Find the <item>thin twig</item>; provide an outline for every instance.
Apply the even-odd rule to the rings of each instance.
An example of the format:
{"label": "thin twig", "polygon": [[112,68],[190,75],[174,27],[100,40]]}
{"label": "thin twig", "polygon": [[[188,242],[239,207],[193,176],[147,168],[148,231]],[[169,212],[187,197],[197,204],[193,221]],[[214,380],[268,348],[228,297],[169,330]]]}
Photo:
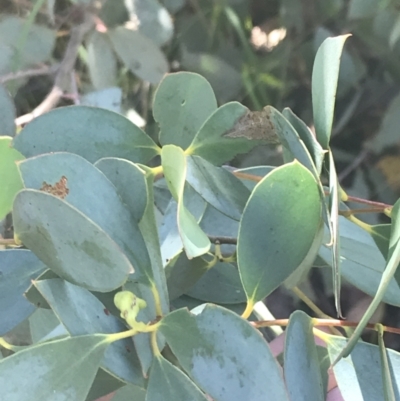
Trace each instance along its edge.
{"label": "thin twig", "polygon": [[10,81],[22,78],[29,78],[34,76],[49,75],[56,73],[60,65],[59,64],[55,64],[51,66],[45,65],[38,68],[29,69],[27,70],[23,70],[7,74],[0,76],[0,83],[4,83]]}
{"label": "thin twig", "polygon": [[72,28],[70,38],[63,59],[60,64],[55,79],[54,85],[50,92],[40,105],[35,108],[31,113],[19,117],[14,121],[18,127],[31,121],[35,118],[49,111],[57,105],[61,98],[64,92],[70,86],[70,74],[73,69],[78,55],[78,51],[83,41],[85,35],[91,30],[94,25],[94,19],[92,14],[86,11],[83,23]]}
{"label": "thin twig", "polygon": [[227,244],[237,245],[237,238],[233,237],[219,236],[215,236],[207,235],[209,239],[212,243]]}

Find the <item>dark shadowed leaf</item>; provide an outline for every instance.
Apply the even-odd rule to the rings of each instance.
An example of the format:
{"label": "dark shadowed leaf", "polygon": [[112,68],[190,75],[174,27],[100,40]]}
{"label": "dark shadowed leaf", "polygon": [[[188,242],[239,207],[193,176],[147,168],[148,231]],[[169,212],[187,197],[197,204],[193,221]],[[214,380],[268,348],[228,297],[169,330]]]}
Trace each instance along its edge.
{"label": "dark shadowed leaf", "polygon": [[114,29],[109,29],[107,32],[117,54],[122,61],[129,70],[143,80],[148,81],[153,84],[158,84],[161,80],[164,74],[168,72],[168,63],[164,55],[153,41],[137,31],[121,26]]}
{"label": "dark shadowed leaf", "polygon": [[22,295],[28,288],[32,280],[41,274],[45,268],[44,264],[29,250],[0,250],[0,332],[0,337],[11,330],[28,317],[36,308]]}

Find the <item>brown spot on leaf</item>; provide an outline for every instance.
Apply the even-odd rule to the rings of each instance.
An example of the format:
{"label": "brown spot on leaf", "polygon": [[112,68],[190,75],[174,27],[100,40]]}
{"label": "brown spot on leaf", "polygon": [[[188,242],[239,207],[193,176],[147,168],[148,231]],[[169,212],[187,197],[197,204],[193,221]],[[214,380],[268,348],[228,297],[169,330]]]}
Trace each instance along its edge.
{"label": "brown spot on leaf", "polygon": [[265,108],[261,111],[250,111],[237,120],[234,126],[229,131],[224,134],[225,137],[236,138],[246,138],[250,140],[261,140],[270,143],[279,143],[278,137],[276,133],[276,130],[270,118],[270,112],[268,108]]}
{"label": "brown spot on leaf", "polygon": [[45,182],[43,182],[43,184],[40,190],[51,194],[59,198],[63,199],[68,195],[69,191],[69,190],[67,186],[68,179],[64,176],[62,176],[58,182],[54,184],[54,186]]}

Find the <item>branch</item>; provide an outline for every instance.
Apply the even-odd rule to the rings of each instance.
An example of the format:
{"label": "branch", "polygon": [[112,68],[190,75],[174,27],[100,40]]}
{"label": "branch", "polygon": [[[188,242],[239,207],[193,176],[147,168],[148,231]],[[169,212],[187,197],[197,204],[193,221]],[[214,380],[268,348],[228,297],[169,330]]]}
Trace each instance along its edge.
{"label": "branch", "polygon": [[207,235],[207,236],[212,243],[227,244],[237,245],[237,238],[233,237],[219,236],[215,236]]}
{"label": "branch", "polygon": [[59,64],[55,64],[51,66],[45,65],[38,68],[29,69],[27,70],[23,70],[1,76],[0,77],[0,83],[2,84],[9,81],[18,79],[23,78],[29,78],[34,76],[49,75],[56,73],[56,72],[59,68]]}
{"label": "branch", "polygon": [[92,14],[88,12],[85,13],[83,23],[72,28],[70,38],[63,59],[60,64],[55,79],[54,86],[44,100],[31,113],[18,117],[15,121],[16,125],[20,126],[30,122],[35,118],[49,111],[57,105],[61,98],[64,92],[68,88],[70,81],[70,75],[73,70],[78,54],[78,50],[82,43],[85,35],[94,27],[94,18]]}

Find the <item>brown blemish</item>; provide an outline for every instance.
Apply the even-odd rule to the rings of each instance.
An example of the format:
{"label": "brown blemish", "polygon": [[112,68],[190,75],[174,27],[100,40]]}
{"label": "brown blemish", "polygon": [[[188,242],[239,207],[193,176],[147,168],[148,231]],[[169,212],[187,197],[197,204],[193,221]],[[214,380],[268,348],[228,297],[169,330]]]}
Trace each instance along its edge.
{"label": "brown blemish", "polygon": [[64,176],[63,175],[58,182],[54,184],[54,186],[45,182],[43,182],[43,184],[40,190],[51,194],[61,199],[63,199],[69,194],[69,190],[67,186],[68,179]]}

